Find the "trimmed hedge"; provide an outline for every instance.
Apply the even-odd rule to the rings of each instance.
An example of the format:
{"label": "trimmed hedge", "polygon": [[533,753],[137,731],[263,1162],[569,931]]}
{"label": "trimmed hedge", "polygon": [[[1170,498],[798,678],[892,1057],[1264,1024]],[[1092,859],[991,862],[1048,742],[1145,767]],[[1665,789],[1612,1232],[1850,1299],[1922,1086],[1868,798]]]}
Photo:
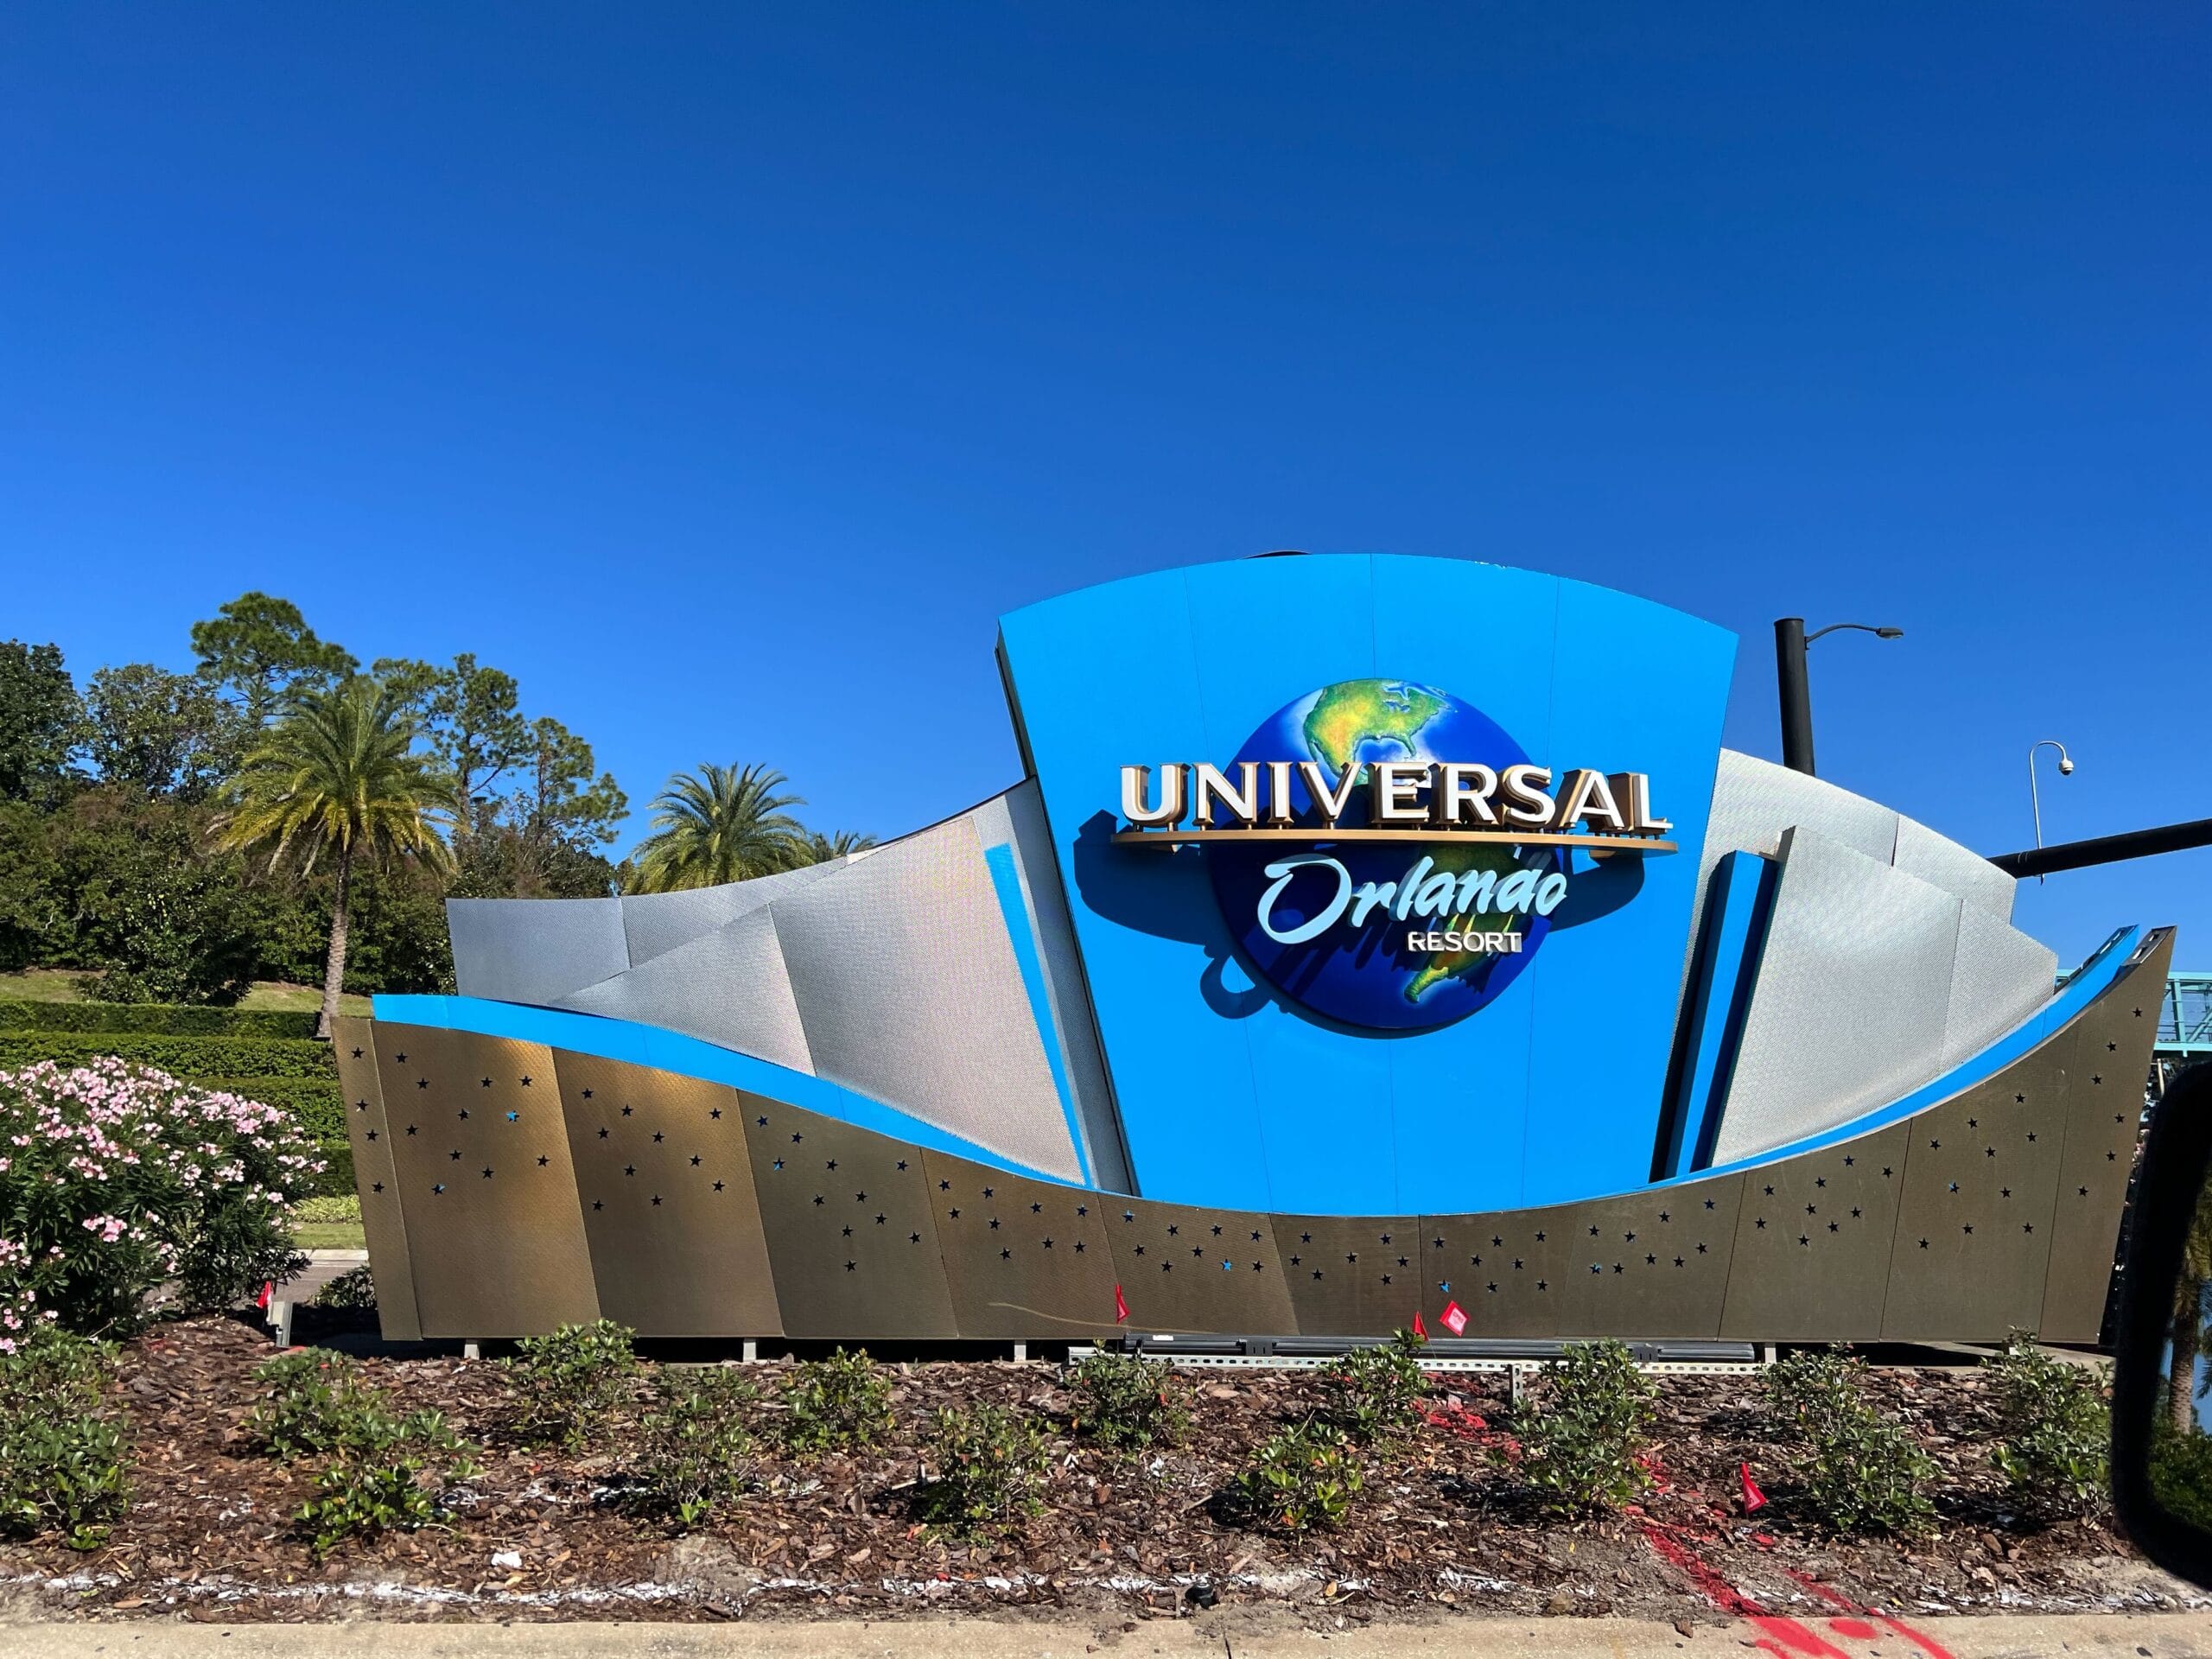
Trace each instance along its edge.
{"label": "trimmed hedge", "polygon": [[317,1014],[308,1012],[157,1004],[126,1004],[0,1000],[0,1033],[127,1033],[163,1036],[237,1037],[268,1039],[308,1040],[313,1038]]}
{"label": "trimmed hedge", "polygon": [[328,1046],[319,1042],[232,1037],[176,1037],[136,1033],[0,1033],[0,1069],[15,1068],[48,1059],[72,1065],[96,1056],[112,1055],[156,1068],[191,1082],[207,1077],[329,1079],[334,1077],[334,1063]]}

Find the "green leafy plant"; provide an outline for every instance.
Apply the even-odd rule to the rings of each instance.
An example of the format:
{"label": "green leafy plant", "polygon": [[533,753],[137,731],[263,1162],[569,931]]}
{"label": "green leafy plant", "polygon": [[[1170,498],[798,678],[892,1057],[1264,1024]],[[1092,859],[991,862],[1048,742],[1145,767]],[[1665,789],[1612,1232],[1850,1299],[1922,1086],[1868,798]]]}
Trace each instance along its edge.
{"label": "green leafy plant", "polygon": [[671,1514],[686,1529],[699,1524],[716,1505],[741,1496],[749,1482],[748,1461],[753,1444],[748,1421],[759,1401],[752,1382],[731,1370],[715,1368],[686,1379],[664,1372],[658,1402],[639,1423],[637,1467],[640,1497]]}
{"label": "green leafy plant", "polygon": [[2110,1417],[2102,1370],[2072,1365],[2041,1351],[2027,1334],[2016,1332],[1983,1369],[1994,1390],[2001,1439],[1992,1452],[1993,1462],[2024,1506],[2039,1516],[2056,1517],[2101,1514],[2109,1504]]}
{"label": "green leafy plant", "polygon": [[1643,1460],[1656,1416],[1656,1389],[1637,1367],[1626,1344],[1611,1340],[1567,1345],[1558,1359],[1544,1366],[1534,1407],[1516,1415],[1520,1474],[1548,1509],[1560,1514],[1621,1506],[1642,1491],[1650,1478]]}
{"label": "green leafy plant", "polygon": [[1341,1428],[1318,1420],[1283,1428],[1257,1446],[1234,1488],[1255,1522],[1262,1527],[1291,1533],[1338,1527],[1346,1517],[1363,1483],[1358,1459]]}
{"label": "green leafy plant", "polygon": [[629,1395],[637,1368],[631,1330],[604,1318],[588,1324],[564,1325],[548,1335],[520,1340],[517,1357],[505,1363],[521,1405],[521,1429],[533,1438],[556,1440],[570,1449],[584,1444],[595,1421]]}
{"label": "green leafy plant", "polygon": [[1883,1416],[1865,1398],[1866,1370],[1863,1363],[1839,1348],[1795,1352],[1770,1368],[1762,1384],[1770,1409],[1806,1447],[1795,1472],[1800,1486],[1794,1503],[1820,1525],[1839,1534],[1911,1532],[1925,1525],[1933,1507],[1923,1489],[1937,1479],[1939,1469],[1904,1428]]}
{"label": "green leafy plant", "polygon": [[1415,1402],[1427,1388],[1418,1359],[1423,1340],[1402,1329],[1388,1344],[1353,1349],[1329,1363],[1319,1372],[1325,1399],[1320,1415],[1357,1445],[1388,1445],[1412,1424]]}
{"label": "green leafy plant", "polygon": [[863,1446],[890,1432],[893,1427],[890,1383],[866,1352],[849,1352],[841,1347],[826,1358],[800,1363],[785,1389],[785,1439],[795,1450],[814,1451]]}
{"label": "green leafy plant", "polygon": [[439,1411],[423,1409],[396,1415],[372,1395],[369,1402],[344,1413],[336,1454],[315,1478],[315,1494],[296,1516],[318,1559],[344,1540],[392,1530],[413,1530],[441,1518],[446,1511],[445,1497],[453,1484],[470,1478],[476,1471],[472,1449],[455,1436]]}
{"label": "green leafy plant", "polygon": [[114,1522],[128,1510],[130,1491],[123,1427],[105,1410],[105,1396],[112,1375],[113,1349],[41,1322],[17,1340],[12,1351],[0,1356],[0,1532],[26,1536],[48,1529],[59,1530],[73,1548],[92,1549],[105,1542]]}
{"label": "green leafy plant", "polygon": [[1037,1491],[1043,1483],[1047,1458],[1046,1440],[1041,1429],[1033,1421],[998,1407],[984,1404],[968,1410],[940,1410],[935,1416],[931,1450],[938,1478],[923,1489],[919,1510],[924,1520],[961,1532],[1007,1526],[1042,1508]]}
{"label": "green leafy plant", "polygon": [[311,1305],[320,1308],[360,1311],[375,1309],[378,1306],[377,1294],[371,1266],[365,1262],[328,1281],[315,1294]]}
{"label": "green leafy plant", "polygon": [[267,1454],[286,1462],[315,1457],[375,1440],[382,1432],[375,1420],[389,1414],[382,1395],[365,1382],[357,1363],[347,1356],[327,1350],[307,1348],[276,1357],[257,1367],[253,1376],[270,1391],[247,1417],[247,1436]]}
{"label": "green leafy plant", "polygon": [[1181,1385],[1172,1367],[1126,1355],[1101,1352],[1090,1355],[1072,1368],[1070,1379],[1077,1400],[1074,1418],[1076,1429],[1107,1446],[1130,1447],[1179,1442],[1188,1431],[1191,1418],[1179,1398]]}

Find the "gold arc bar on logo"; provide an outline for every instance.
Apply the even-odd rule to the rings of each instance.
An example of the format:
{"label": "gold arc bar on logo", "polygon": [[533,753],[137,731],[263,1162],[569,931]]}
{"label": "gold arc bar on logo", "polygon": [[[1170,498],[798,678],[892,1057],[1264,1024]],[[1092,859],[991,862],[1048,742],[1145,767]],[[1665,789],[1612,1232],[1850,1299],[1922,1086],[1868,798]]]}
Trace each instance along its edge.
{"label": "gold arc bar on logo", "polygon": [[1598,858],[1614,853],[1670,854],[1679,850],[1674,841],[1616,836],[1535,831],[1446,830],[1432,826],[1409,829],[1314,829],[1296,827],[1202,830],[1123,830],[1111,837],[1116,844],[1170,846],[1223,842],[1267,841],[1309,842],[1402,841],[1443,844],[1456,842],[1552,846],[1584,849]]}

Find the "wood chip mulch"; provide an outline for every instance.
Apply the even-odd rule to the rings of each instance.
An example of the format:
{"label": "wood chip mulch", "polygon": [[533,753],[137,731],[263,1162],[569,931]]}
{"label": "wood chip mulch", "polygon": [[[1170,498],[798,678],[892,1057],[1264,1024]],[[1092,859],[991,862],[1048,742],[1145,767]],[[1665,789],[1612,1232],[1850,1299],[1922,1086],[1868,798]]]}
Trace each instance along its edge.
{"label": "wood chip mulch", "polygon": [[[1983,1389],[1971,1369],[1877,1371],[1878,1404],[1907,1423],[1945,1472],[1937,1530],[1907,1541],[1835,1541],[1792,1518],[1788,1463],[1745,1376],[1664,1376],[1656,1490],[1630,1512],[1571,1523],[1543,1519],[1497,1465],[1491,1450],[1513,1421],[1503,1376],[1440,1376],[1423,1423],[1397,1452],[1369,1465],[1365,1492],[1342,1530],[1293,1538],[1250,1530],[1224,1498],[1247,1449],[1319,1402],[1313,1379],[1297,1371],[1187,1372],[1194,1431],[1183,1446],[1130,1455],[1109,1452],[1067,1433],[1071,1400],[1054,1366],[971,1361],[896,1367],[896,1438],[864,1455],[789,1459],[764,1434],[755,1492],[690,1535],[622,1501],[625,1421],[618,1413],[576,1457],[519,1440],[501,1367],[452,1358],[366,1361],[366,1373],[405,1408],[434,1407],[482,1449],[482,1468],[445,1524],[348,1545],[316,1564],[292,1520],[313,1475],[254,1453],[241,1427],[258,1394],[250,1374],[273,1350],[243,1322],[205,1319],[161,1325],[125,1349],[119,1394],[134,1444],[134,1505],[105,1548],[79,1555],[50,1536],[0,1547],[0,1580],[44,1611],[236,1619],[842,1616],[976,1611],[1093,1611],[1110,1623],[1243,1603],[1284,1605],[1318,1626],[1381,1617],[1609,1613],[1665,1620],[1719,1620],[1711,1586],[1722,1582],[1773,1611],[1816,1607],[1813,1580],[1859,1603],[1901,1611],[2152,1609],[2196,1604],[2191,1592],[2135,1558],[2108,1526],[2086,1521],[2039,1527],[2011,1512],[1986,1459],[1991,1421]],[[970,1541],[934,1535],[912,1510],[932,1410],[982,1401],[1018,1408],[1051,1425],[1054,1456],[1044,1513],[1004,1536]],[[1737,1469],[1746,1460],[1771,1503],[1745,1516]],[[768,1401],[788,1365],[755,1368]]]}

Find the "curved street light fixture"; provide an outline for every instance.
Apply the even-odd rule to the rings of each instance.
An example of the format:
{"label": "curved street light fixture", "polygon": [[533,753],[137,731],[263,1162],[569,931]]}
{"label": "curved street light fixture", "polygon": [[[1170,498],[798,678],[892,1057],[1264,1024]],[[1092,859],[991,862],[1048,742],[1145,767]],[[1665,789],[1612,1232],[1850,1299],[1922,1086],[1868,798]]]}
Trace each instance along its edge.
{"label": "curved street light fixture", "polygon": [[1827,634],[1842,630],[1864,631],[1884,639],[1902,639],[1904,631],[1898,627],[1854,623],[1831,624],[1808,635],[1802,618],[1780,618],[1774,623],[1783,765],[1809,775],[1815,772],[1806,655],[1809,643]]}
{"label": "curved street light fixture", "polygon": [[[2056,740],[2044,739],[2031,745],[2027,756],[2036,846],[2040,850],[2044,844],[2040,817],[2039,789],[2036,762],[2037,752],[2045,746],[2056,748],[2059,757],[2057,765],[2060,776],[2070,776],[2075,767],[2063,744]],[[2040,885],[2047,878],[2039,873],[2037,879]]]}

